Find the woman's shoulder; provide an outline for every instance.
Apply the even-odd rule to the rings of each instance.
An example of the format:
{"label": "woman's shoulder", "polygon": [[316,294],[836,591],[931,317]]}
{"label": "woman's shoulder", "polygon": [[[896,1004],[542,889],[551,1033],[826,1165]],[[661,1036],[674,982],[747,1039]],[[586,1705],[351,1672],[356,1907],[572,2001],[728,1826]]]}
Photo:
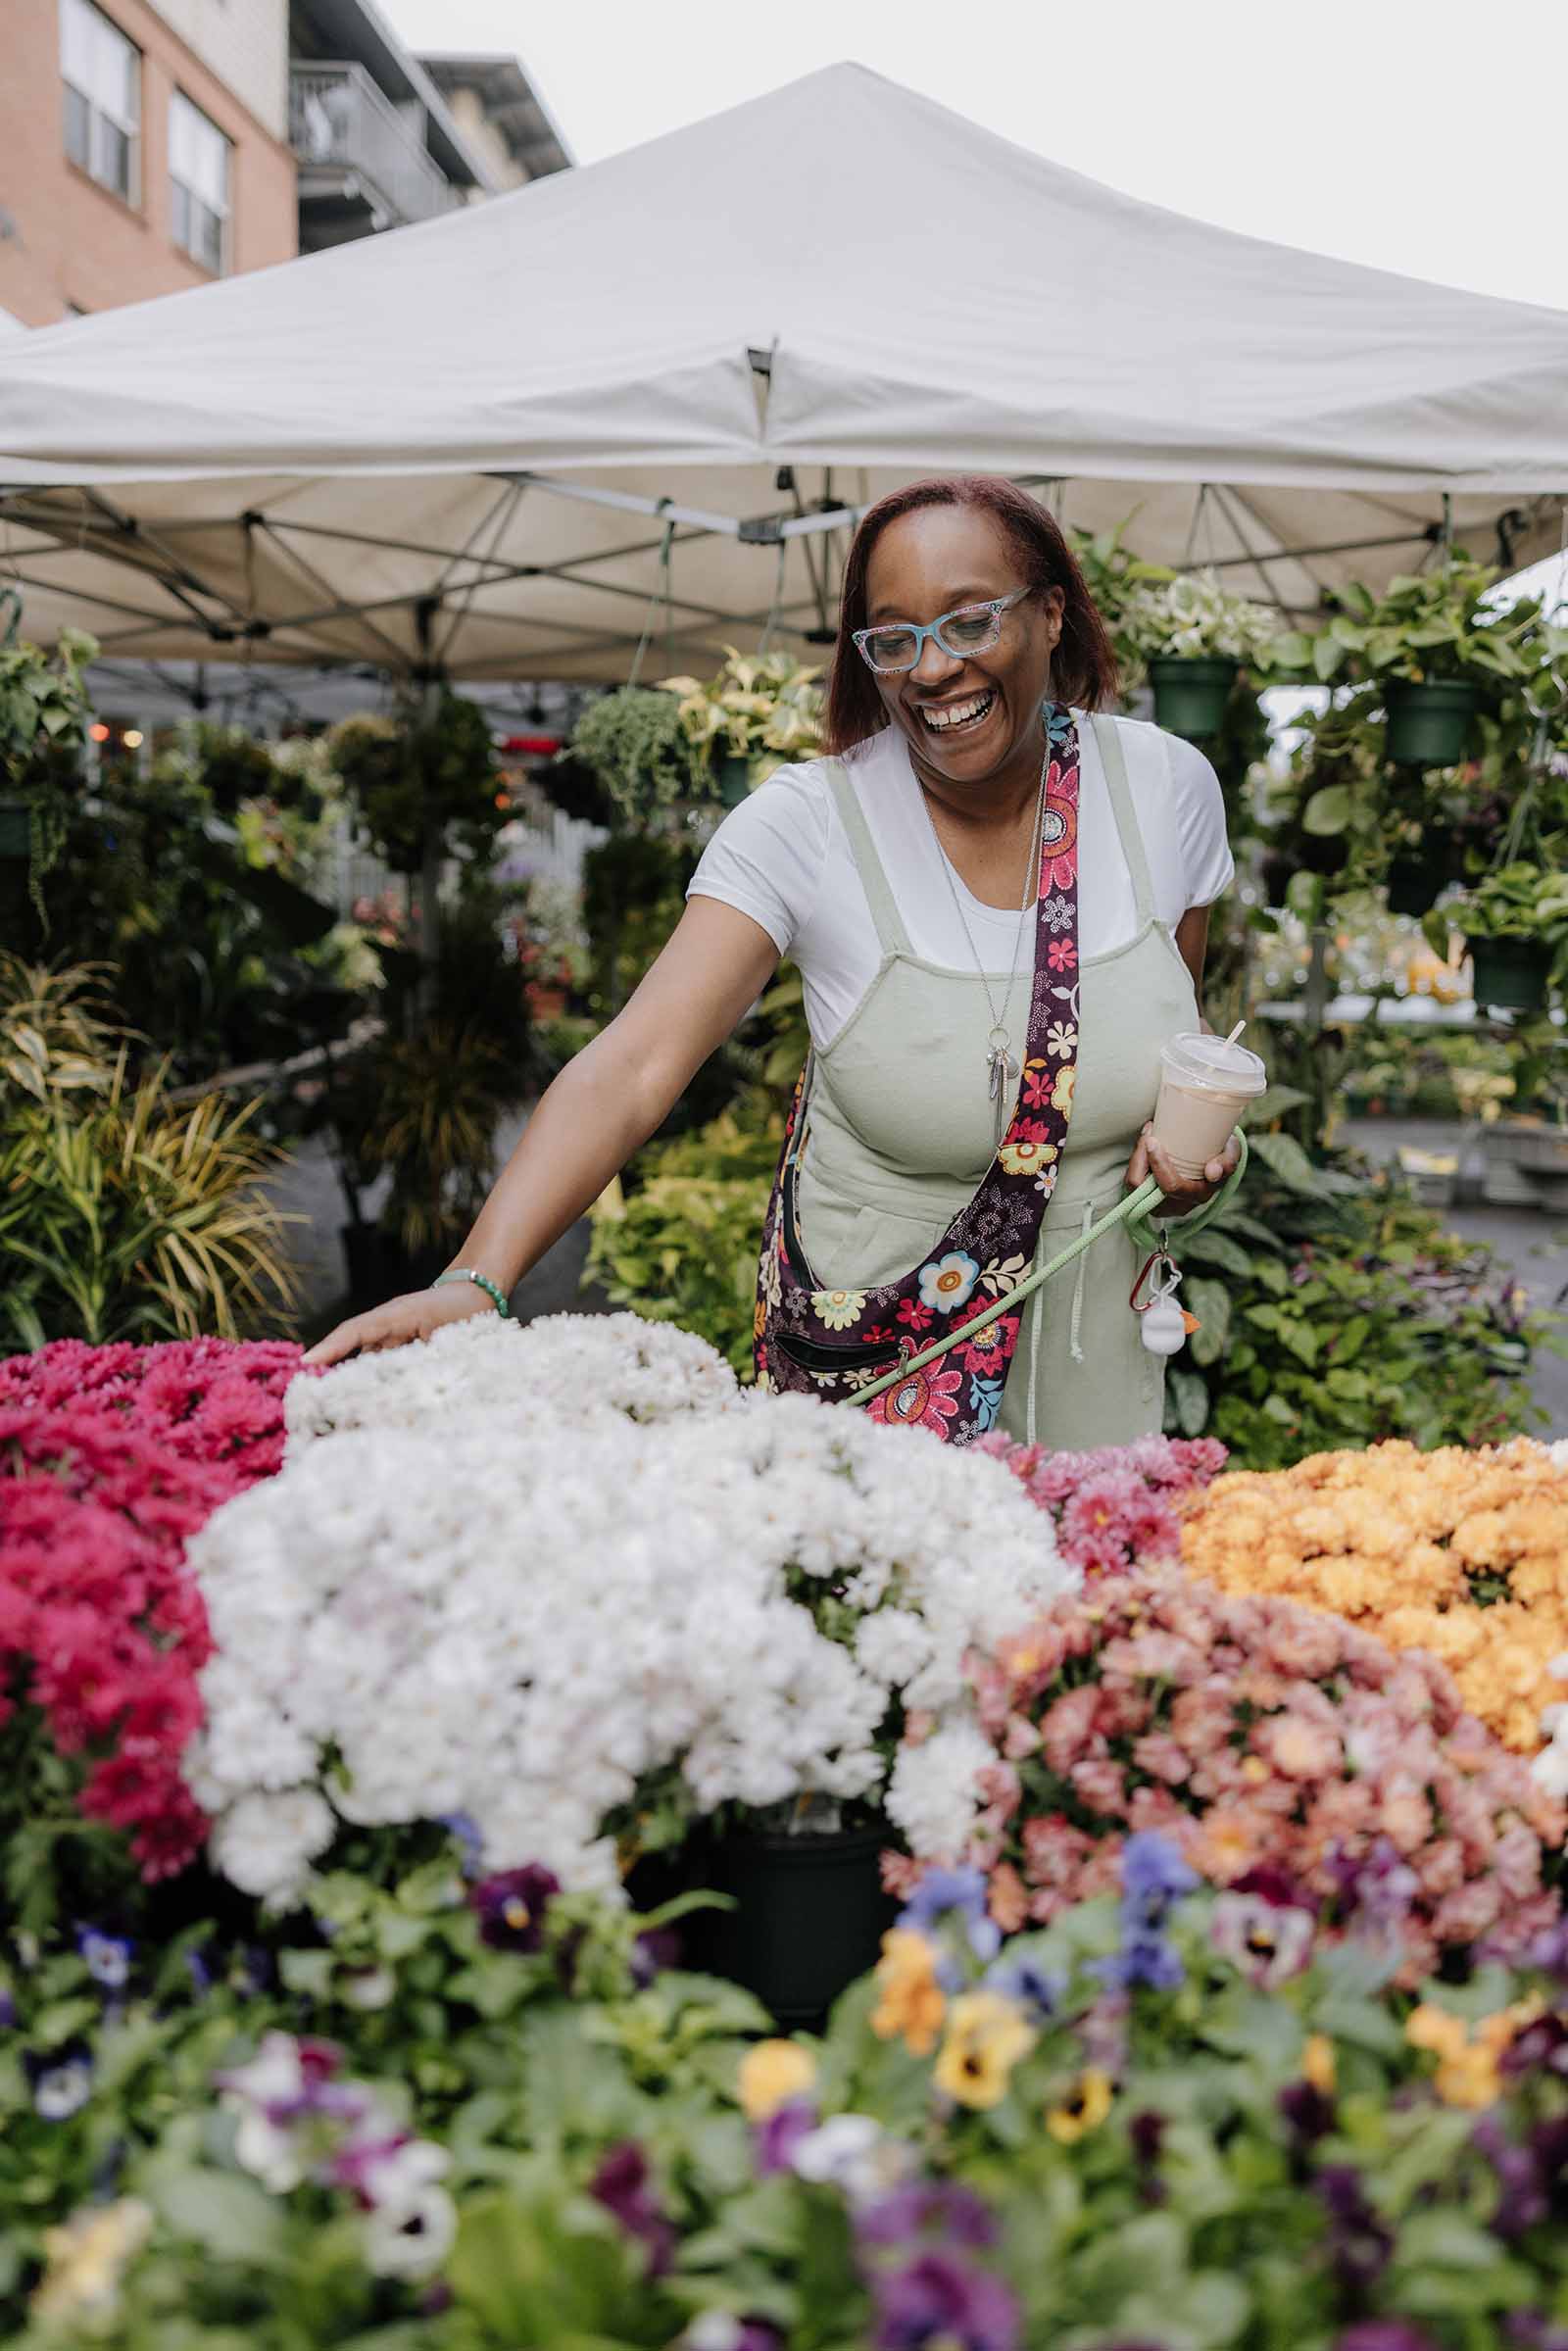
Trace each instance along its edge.
{"label": "woman's shoulder", "polygon": [[1209,790],[1219,793],[1218,777],[1209,759],[1198,744],[1157,724],[1154,720],[1120,711],[1096,713],[1109,719],[1123,739],[1124,749],[1139,756],[1139,766],[1148,765],[1151,772],[1165,776],[1179,790],[1204,797]]}

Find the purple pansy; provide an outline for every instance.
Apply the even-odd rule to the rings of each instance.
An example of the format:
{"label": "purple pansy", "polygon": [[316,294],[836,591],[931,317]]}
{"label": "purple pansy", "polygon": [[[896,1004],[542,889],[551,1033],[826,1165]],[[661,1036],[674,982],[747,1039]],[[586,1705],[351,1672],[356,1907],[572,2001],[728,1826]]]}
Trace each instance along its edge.
{"label": "purple pansy", "polygon": [[588,2191],[614,2218],[625,2232],[640,2241],[647,2249],[649,2278],[661,2277],[669,2269],[675,2248],[675,2230],[652,2193],[647,2156],[638,2142],[627,2140],[610,2149],[601,2161]]}
{"label": "purple pansy", "polygon": [[987,1879],[979,1869],[937,1869],[925,1873],[898,1919],[897,1927],[936,1936],[948,1919],[958,1921],[974,1955],[983,1962],[994,1958],[1001,1946],[1001,1929],[987,1910]]}
{"label": "purple pansy", "polygon": [[481,1938],[489,1947],[523,1954],[535,1953],[542,1947],[546,1913],[550,1900],[561,1891],[561,1881],[544,1866],[529,1864],[481,1879],[470,1886],[467,1899],[478,1918]]}
{"label": "purple pansy", "polygon": [[1004,2281],[942,2251],[930,2250],[898,2269],[879,2274],[873,2280],[877,2351],[922,2351],[922,2347],[940,2343],[945,2351],[1017,2351],[1021,2340],[1021,2316],[1015,2297]]}

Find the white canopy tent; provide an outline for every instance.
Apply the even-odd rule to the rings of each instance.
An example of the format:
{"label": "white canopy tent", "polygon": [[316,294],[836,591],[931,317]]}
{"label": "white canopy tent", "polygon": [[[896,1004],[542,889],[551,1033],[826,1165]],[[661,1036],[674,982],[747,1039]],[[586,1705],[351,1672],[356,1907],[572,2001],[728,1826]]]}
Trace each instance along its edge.
{"label": "white canopy tent", "polygon": [[466,678],[619,679],[647,632],[649,676],[714,661],[726,641],[827,642],[847,529],[869,497],[923,470],[1003,470],[1033,486],[1065,520],[1103,529],[1133,514],[1127,543],[1152,559],[1216,563],[1229,583],[1298,616],[1349,575],[1376,582],[1432,559],[1446,505],[1456,539],[1512,567],[1557,546],[1568,478],[1568,314],[1479,296],[1283,248],[1182,218],[1085,179],[856,66],[840,66],[632,151],[417,226],[260,272],[7,341],[0,349],[0,568],[23,582],[36,634],[69,618],[92,628],[115,661],[216,658],[445,667]]}

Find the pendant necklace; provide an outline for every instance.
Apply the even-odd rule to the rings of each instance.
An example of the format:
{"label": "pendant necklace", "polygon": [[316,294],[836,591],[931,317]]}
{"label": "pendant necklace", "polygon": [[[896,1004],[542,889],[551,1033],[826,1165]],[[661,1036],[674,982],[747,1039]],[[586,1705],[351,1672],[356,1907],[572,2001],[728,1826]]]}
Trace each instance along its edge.
{"label": "pendant necklace", "polygon": [[1042,765],[1024,890],[1006,989],[999,1009],[956,884],[953,866],[936,833],[927,802],[927,813],[952,900],[973,956],[993,1021],[986,1040],[989,1096],[995,1105],[996,1133],[999,1143],[1011,1115],[1012,1086],[1021,1073],[1021,1065],[1010,1053],[1007,1021],[1027,916],[1038,904],[1050,742]]}

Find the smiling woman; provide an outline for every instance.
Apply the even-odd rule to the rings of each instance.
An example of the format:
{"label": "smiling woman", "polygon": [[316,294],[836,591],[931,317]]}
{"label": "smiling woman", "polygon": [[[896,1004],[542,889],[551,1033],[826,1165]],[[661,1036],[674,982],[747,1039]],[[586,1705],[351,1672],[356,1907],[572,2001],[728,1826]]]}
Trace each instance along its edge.
{"label": "smiling woman", "polygon": [[[544,1098],[451,1272],[468,1276],[341,1325],[307,1360],[396,1345],[505,1295],[661,1122],[696,1068],[743,1017],[785,954],[801,968],[811,1042],[764,1231],[756,1321],[760,1377],[768,1386],[845,1399],[1009,1297],[1025,1277],[1152,1172],[1176,1214],[1200,1204],[1235,1166],[1235,1144],[1191,1183],[1147,1139],[1162,1042],[1197,1025],[1208,907],[1232,876],[1218,783],[1201,754],[1156,728],[1103,712],[1115,690],[1115,660],[1075,560],[1051,516],[1020,489],[989,476],[915,482],[867,512],[850,553],[827,717],[829,757],[777,771],[719,826],[699,866],[678,930],[623,1013],[564,1071]],[[1119,1230],[1079,1260],[1077,1283],[1042,1290],[873,1397],[871,1414],[965,1444],[998,1424],[1020,1438],[1070,1446],[1121,1442],[1159,1426],[1163,1362],[1140,1344],[1133,1242]]]}

